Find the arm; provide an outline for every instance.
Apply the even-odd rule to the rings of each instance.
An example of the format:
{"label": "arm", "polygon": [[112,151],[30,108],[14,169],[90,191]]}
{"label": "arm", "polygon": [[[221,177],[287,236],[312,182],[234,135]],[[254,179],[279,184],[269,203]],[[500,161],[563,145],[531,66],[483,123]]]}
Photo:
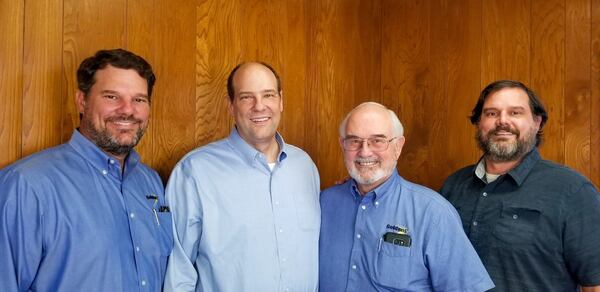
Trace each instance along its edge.
{"label": "arm", "polygon": [[166,190],[166,198],[167,202],[170,206],[173,219],[173,230],[174,244],[173,249],[169,258],[163,291],[195,291],[198,280],[198,274],[194,266],[198,252],[198,246],[200,241],[202,230],[202,217],[198,191],[195,179],[188,175],[194,172],[186,170],[183,163],[175,168],[169,180]]}
{"label": "arm", "polygon": [[435,291],[464,291],[475,292],[486,291],[495,287],[480,259],[464,232],[458,215],[453,207],[448,203],[439,208],[428,208],[428,213],[436,217],[427,232],[427,245],[425,249],[425,255],[433,286]]}
{"label": "arm", "polygon": [[29,184],[18,174],[9,170],[0,173],[0,185],[2,186],[0,194],[0,236],[0,285],[4,291],[29,291],[33,282],[36,277],[38,268],[42,259],[42,218],[40,209],[42,205],[38,200],[37,196]]}

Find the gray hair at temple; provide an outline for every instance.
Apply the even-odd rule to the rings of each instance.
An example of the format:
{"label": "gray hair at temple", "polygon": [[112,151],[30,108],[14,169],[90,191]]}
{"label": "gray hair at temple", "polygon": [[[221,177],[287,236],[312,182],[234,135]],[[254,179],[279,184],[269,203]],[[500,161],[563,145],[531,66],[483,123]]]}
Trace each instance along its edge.
{"label": "gray hair at temple", "polygon": [[339,127],[339,133],[340,137],[345,137],[346,128],[348,120],[352,113],[356,110],[364,106],[368,105],[372,105],[380,107],[388,111],[390,118],[392,129],[392,135],[395,137],[399,137],[403,136],[404,131],[403,126],[395,112],[380,104],[376,102],[363,102],[350,111],[345,117],[342,121]]}

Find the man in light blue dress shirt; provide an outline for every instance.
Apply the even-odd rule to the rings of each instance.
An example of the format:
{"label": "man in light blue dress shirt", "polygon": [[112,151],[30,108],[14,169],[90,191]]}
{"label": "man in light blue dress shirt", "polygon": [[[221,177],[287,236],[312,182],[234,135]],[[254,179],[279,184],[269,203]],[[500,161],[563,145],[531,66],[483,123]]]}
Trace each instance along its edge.
{"label": "man in light blue dress shirt", "polygon": [[318,172],[310,157],[301,149],[285,143],[277,131],[283,108],[283,93],[278,75],[269,65],[262,63],[242,63],[233,69],[228,79],[229,110],[235,121],[235,126],[228,137],[190,152],[176,166],[167,184],[166,195],[173,212],[174,248],[169,260],[164,291],[218,291],[223,292],[316,291],[318,278],[318,241],[320,221]]}
{"label": "man in light blue dress shirt", "polygon": [[0,171],[0,291],[160,291],[166,268],[166,262],[172,246],[171,219],[164,202],[162,182],[156,172],[142,163],[133,148],[140,140],[148,124],[152,89],[155,79],[152,69],[144,59],[128,51],[118,49],[100,51],[82,62],[77,73],[78,87],[76,101],[81,118],[79,129],[74,131],[69,142],[27,157]]}
{"label": "man in light blue dress shirt", "polygon": [[394,112],[377,103],[369,102],[360,105],[348,114],[340,126],[340,139],[346,166],[352,179],[323,191],[321,195],[322,221],[320,244],[320,291],[328,292],[349,291],[365,292],[372,291],[447,291],[476,292],[491,289],[494,285],[465,234],[456,210],[442,196],[427,188],[407,181],[398,175],[396,165],[405,141],[402,125]]}

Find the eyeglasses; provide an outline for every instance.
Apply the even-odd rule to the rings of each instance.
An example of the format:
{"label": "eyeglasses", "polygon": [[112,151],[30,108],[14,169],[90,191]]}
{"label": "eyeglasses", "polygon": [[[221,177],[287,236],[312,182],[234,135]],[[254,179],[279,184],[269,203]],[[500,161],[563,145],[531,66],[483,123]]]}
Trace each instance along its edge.
{"label": "eyeglasses", "polygon": [[351,138],[344,138],[342,142],[344,150],[350,151],[354,151],[358,150],[362,148],[364,142],[367,142],[368,147],[373,151],[384,151],[388,149],[390,142],[398,137],[394,137],[389,139],[383,137],[367,138],[349,137]]}

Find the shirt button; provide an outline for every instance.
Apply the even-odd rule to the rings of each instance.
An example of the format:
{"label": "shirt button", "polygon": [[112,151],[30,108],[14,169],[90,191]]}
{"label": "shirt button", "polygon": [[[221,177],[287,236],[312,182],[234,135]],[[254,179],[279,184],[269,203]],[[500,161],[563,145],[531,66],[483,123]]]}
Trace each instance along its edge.
{"label": "shirt button", "polygon": [[359,240],[361,238],[361,234],[357,234],[356,236]]}
{"label": "shirt button", "polygon": [[288,260],[286,258],[282,258],[282,262],[286,262]]}
{"label": "shirt button", "polygon": [[357,266],[356,265],[352,265],[352,269],[355,270],[357,269]]}
{"label": "shirt button", "polygon": [[374,203],[377,207],[379,204],[379,202],[377,201]]}
{"label": "shirt button", "polygon": [[483,197],[487,197],[488,195],[485,191],[482,195]]}
{"label": "shirt button", "polygon": [[106,170],[102,170],[102,174],[105,175],[109,172]]}
{"label": "shirt button", "polygon": [[279,229],[279,232],[282,233],[283,231],[283,229]]}
{"label": "shirt button", "polygon": [[279,202],[277,201],[275,201],[275,205],[279,205]]}
{"label": "shirt button", "polygon": [[135,247],[135,248],[138,253],[140,251],[140,247],[138,246]]}
{"label": "shirt button", "polygon": [[115,162],[115,161],[111,159],[110,161],[109,159],[110,164],[114,164]]}
{"label": "shirt button", "polygon": [[477,226],[478,224],[477,220],[476,222],[475,220],[473,223],[473,226]]}
{"label": "shirt button", "polygon": [[141,280],[141,285],[143,286],[147,286],[145,285],[147,284],[145,280],[143,280],[142,282]]}
{"label": "shirt button", "polygon": [[363,205],[360,207],[364,210],[367,208],[365,207],[367,206]]}
{"label": "shirt button", "polygon": [[135,218],[135,214],[133,212],[131,213],[130,214],[130,218]]}
{"label": "shirt button", "polygon": [[516,214],[515,214],[511,217],[516,220],[517,218],[518,220],[518,215]]}

